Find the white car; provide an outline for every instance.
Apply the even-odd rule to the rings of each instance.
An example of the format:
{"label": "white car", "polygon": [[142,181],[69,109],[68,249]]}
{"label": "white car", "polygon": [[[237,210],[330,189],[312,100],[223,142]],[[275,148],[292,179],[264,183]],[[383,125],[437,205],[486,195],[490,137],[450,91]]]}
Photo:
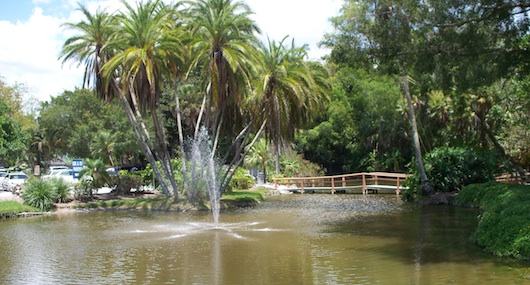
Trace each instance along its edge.
{"label": "white car", "polygon": [[67,182],[77,182],[77,178],[76,180],[73,176],[73,169],[53,169],[55,170],[51,170],[47,175],[43,175],[41,179],[61,178]]}
{"label": "white car", "polygon": [[1,172],[0,170],[0,190],[6,191],[6,189],[4,189],[4,184],[3,186],[4,181],[8,174],[7,172]]}
{"label": "white car", "polygon": [[9,173],[4,179],[2,185],[3,190],[8,191],[10,191],[16,194],[20,194],[22,190],[24,184],[28,178],[29,177],[25,174],[21,172],[16,172],[14,173]]}

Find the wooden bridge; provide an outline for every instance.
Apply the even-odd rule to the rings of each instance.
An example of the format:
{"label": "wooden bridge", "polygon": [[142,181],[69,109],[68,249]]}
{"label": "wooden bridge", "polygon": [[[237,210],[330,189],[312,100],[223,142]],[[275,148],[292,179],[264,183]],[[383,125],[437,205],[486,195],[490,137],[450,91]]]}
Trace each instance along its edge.
{"label": "wooden bridge", "polygon": [[297,192],[301,193],[308,192],[330,192],[333,194],[337,192],[345,193],[346,191],[361,190],[364,195],[370,191],[375,192],[382,189],[395,190],[395,194],[400,194],[403,188],[402,184],[409,175],[400,173],[370,172],[363,173],[359,173],[339,175],[315,177],[300,177],[278,178],[273,178],[275,189],[279,189],[280,185],[286,185],[281,189],[293,192]]}

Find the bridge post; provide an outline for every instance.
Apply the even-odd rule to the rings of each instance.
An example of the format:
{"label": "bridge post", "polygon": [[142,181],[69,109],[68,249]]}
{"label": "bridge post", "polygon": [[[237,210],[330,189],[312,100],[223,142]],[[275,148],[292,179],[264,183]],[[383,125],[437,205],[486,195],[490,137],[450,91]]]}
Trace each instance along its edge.
{"label": "bridge post", "polygon": [[362,176],[362,190],[363,194],[367,194],[368,191],[367,190],[366,180],[365,173],[363,173]]}
{"label": "bridge post", "polygon": [[304,192],[304,180],[301,180],[301,191],[300,191],[302,195]]}
{"label": "bridge post", "polygon": [[331,182],[332,185],[331,194],[334,194],[335,192],[335,182],[333,176],[331,179],[332,184]]}
{"label": "bridge post", "polygon": [[397,177],[397,184],[396,195],[397,195],[401,194],[400,183],[400,177]]}
{"label": "bridge post", "polygon": [[276,178],[273,178],[274,183],[274,187],[277,191],[278,186],[278,182]]}

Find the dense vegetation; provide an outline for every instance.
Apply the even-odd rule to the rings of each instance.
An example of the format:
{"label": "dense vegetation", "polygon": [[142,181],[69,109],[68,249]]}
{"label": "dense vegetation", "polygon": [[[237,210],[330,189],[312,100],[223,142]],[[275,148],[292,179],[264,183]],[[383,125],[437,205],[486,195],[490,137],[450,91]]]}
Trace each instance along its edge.
{"label": "dense vegetation", "polygon": [[480,207],[482,212],[478,226],[471,239],[486,250],[500,256],[511,256],[519,259],[530,260],[530,211],[528,211],[528,201],[530,201],[530,186],[526,185],[514,185],[499,183],[486,183],[484,184],[476,184],[464,187],[457,196],[456,200],[459,204],[466,205],[472,205]]}
{"label": "dense vegetation", "polygon": [[[190,159],[187,138],[194,138],[203,126],[209,133],[214,151],[224,172],[219,174],[222,191],[231,189],[233,184],[248,184],[237,170],[241,166],[259,169],[267,179],[276,176],[331,174],[359,171],[389,171],[414,173],[414,188],[411,196],[419,198],[435,191],[456,191],[466,184],[488,180],[498,171],[489,163],[498,162],[504,172],[523,171],[530,167],[530,69],[526,59],[530,54],[528,3],[524,1],[402,1],[398,3],[377,0],[345,1],[341,12],[330,20],[335,29],[320,42],[332,52],[320,62],[307,62],[307,48],[285,38],[279,41],[260,42],[257,36],[261,31],[251,19],[252,12],[243,2],[228,0],[199,0],[171,4],[150,0],[110,13],[102,8],[93,13],[83,6],[78,7],[84,16],[79,22],[64,24],[74,34],[62,46],[60,59],[85,66],[85,88],[67,91],[36,108],[22,100],[24,86],[0,84],[0,156],[3,164],[45,168],[56,159],[82,158],[100,169],[88,168],[98,184],[108,182],[101,167],[116,166],[148,168],[147,173],[139,174],[143,182],[154,180],[163,193],[176,199],[188,193]],[[483,172],[473,173],[483,164],[487,165]],[[473,179],[463,177],[471,170]]]}
{"label": "dense vegetation", "polygon": [[[477,150],[471,148],[457,147],[439,147],[428,153],[425,157],[425,170],[436,192],[451,192],[456,193],[461,190],[464,186],[479,183],[484,183],[490,181],[495,180],[495,175],[502,173],[503,169],[501,169],[502,161],[496,153],[491,151]],[[419,172],[416,167],[411,170],[411,175],[406,182],[408,188],[403,193],[403,199],[407,201],[422,200]]]}

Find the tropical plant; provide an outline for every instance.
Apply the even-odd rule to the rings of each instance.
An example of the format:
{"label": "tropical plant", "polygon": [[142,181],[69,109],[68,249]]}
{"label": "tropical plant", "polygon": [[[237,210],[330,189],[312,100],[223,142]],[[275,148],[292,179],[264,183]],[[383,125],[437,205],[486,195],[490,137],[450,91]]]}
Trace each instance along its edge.
{"label": "tropical plant", "polygon": [[113,157],[114,151],[116,144],[116,135],[111,133],[107,131],[101,131],[94,136],[91,145],[90,143],[90,148],[92,155],[92,157],[97,158],[105,159],[105,162],[109,161],[107,162],[112,166],[114,166],[114,161]]}
{"label": "tropical plant", "polygon": [[235,190],[247,190],[251,188],[254,184],[255,182],[253,178],[249,175],[247,170],[240,167],[236,171],[236,172],[233,177],[230,181],[229,185],[226,190],[228,193],[232,193],[234,189]]}
{"label": "tropical plant", "polygon": [[255,167],[259,167],[263,173],[264,177],[265,182],[267,178],[267,169],[266,164],[271,158],[271,154],[269,150],[269,146],[267,142],[264,138],[260,138],[251,146],[248,153],[245,157],[244,161],[244,165],[250,168]]}
{"label": "tropical plant", "polygon": [[142,184],[142,178],[139,176],[126,173],[120,174],[110,178],[111,185],[115,185],[113,192],[119,195],[130,194],[132,189],[135,189],[136,193],[140,193]]}
{"label": "tropical plant", "polygon": [[114,53],[114,49],[113,45],[116,40],[116,31],[117,27],[116,22],[113,17],[104,10],[99,9],[92,15],[84,5],[79,4],[79,9],[83,14],[86,20],[83,20],[77,23],[66,23],[62,26],[66,28],[80,33],[67,39],[63,45],[60,57],[63,59],[63,64],[67,61],[77,62],[78,66],[84,64],[85,68],[83,82],[83,86],[95,86],[96,92],[101,96],[108,96],[107,92],[111,92],[111,90],[105,89],[105,85],[100,74],[102,66],[111,58]]}
{"label": "tropical plant", "polygon": [[[426,173],[430,177],[436,192],[457,192],[467,185],[478,183],[482,183],[494,180],[495,175],[499,173],[501,164],[498,156],[493,152],[489,151],[477,150],[467,147],[441,147],[435,149],[427,154],[425,158]],[[412,200],[417,199],[418,189],[422,189],[418,173],[416,169],[407,180],[408,188],[404,193],[404,200]]]}
{"label": "tropical plant", "polygon": [[72,190],[73,186],[62,178],[53,178],[49,180],[49,187],[51,187],[55,193],[55,201],[53,202],[62,203],[66,203],[70,201],[72,197],[70,191]]}
{"label": "tropical plant", "polygon": [[257,115],[256,121],[266,121],[266,134],[273,143],[276,157],[276,174],[280,173],[280,145],[288,138],[293,138],[295,130],[308,124],[312,115],[321,110],[326,99],[330,86],[326,80],[328,75],[325,69],[319,64],[309,64],[304,60],[307,55],[307,46],[296,47],[293,40],[290,47],[285,45],[286,36],[279,42],[268,40],[268,46],[260,42],[259,47],[260,63],[257,67],[257,75],[254,83],[255,89],[253,95],[248,99],[248,103],[255,108],[253,113]]}
{"label": "tropical plant", "polygon": [[[191,29],[193,50],[194,57],[191,65],[192,69],[196,67],[206,73],[205,84],[207,90],[203,101],[205,113],[204,123],[214,141],[214,149],[217,144],[217,137],[221,130],[226,134],[235,134],[241,129],[242,115],[240,107],[244,93],[249,85],[251,73],[251,69],[255,64],[256,51],[255,46],[257,42],[255,34],[261,31],[250,17],[252,13],[248,5],[240,1],[224,0],[198,0],[189,2],[191,8],[189,13],[192,20],[189,24]],[[197,125],[196,134],[200,130]]]}
{"label": "tropical plant", "polygon": [[[177,187],[172,173],[169,153],[165,141],[165,134],[157,110],[163,74],[171,74],[175,61],[179,56],[178,42],[173,34],[173,22],[172,9],[157,0],[144,3],[138,3],[135,9],[126,2],[122,2],[126,9],[117,15],[111,17],[107,14],[99,11],[93,16],[81,6],[89,23],[83,21],[77,24],[67,24],[67,26],[80,32],[81,36],[74,36],[66,41],[61,56],[66,60],[75,60],[86,65],[86,73],[85,78],[95,77],[97,94],[101,99],[111,100],[117,97],[121,103],[147,159],[154,166],[153,170],[166,195],[173,195],[178,200]],[[156,145],[152,141],[143,119],[149,112],[155,129]],[[106,19],[110,17],[109,21],[104,21],[107,25],[100,27],[99,22],[93,19]],[[162,172],[156,163],[157,160],[161,162]],[[92,30],[98,31],[97,36],[93,35]]]}
{"label": "tropical plant", "polygon": [[97,189],[102,187],[109,182],[110,178],[109,174],[106,170],[106,166],[102,159],[85,159],[83,168],[79,172],[79,180],[87,180],[91,182],[93,189]]}
{"label": "tropical plant", "polygon": [[53,204],[57,198],[56,193],[47,181],[43,180],[39,178],[34,177],[27,180],[25,185],[24,190],[21,195],[22,199],[24,200],[27,205],[34,207],[42,211],[49,211],[53,209]]}

